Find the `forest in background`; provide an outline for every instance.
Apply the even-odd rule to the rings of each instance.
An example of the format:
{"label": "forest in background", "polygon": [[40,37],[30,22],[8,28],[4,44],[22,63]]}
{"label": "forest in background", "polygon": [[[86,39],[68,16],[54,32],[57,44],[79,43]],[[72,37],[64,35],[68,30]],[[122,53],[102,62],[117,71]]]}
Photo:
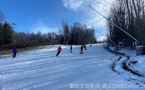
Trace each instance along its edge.
{"label": "forest in background", "polygon": [[79,24],[81,23],[76,23],[72,25],[64,24],[62,25],[62,29],[59,34],[57,33],[43,33],[42,35],[41,31],[37,33],[31,33],[19,32],[15,32],[15,31],[11,24],[7,22],[2,22],[4,23],[0,23],[0,48],[9,49],[14,48],[12,47],[23,48],[36,46],[45,45],[53,45],[57,44],[74,45],[87,44],[91,44],[96,43],[96,41],[95,30],[91,28],[87,28],[87,26],[85,25]]}

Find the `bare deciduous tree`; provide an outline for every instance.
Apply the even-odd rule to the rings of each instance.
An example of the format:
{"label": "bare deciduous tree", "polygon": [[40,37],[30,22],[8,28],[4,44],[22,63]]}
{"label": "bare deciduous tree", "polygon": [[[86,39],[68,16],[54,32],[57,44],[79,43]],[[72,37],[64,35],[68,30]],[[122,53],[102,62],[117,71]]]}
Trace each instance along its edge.
{"label": "bare deciduous tree", "polygon": [[[145,37],[144,35],[145,31],[144,27],[145,29],[145,1],[143,0],[116,0],[116,1],[112,7],[111,10],[110,14],[112,18],[111,22],[114,23],[125,30],[137,39],[138,41],[145,42]],[[119,29],[115,27],[115,26],[110,23],[109,22],[110,33],[110,37],[113,42],[113,43],[117,44],[121,41],[127,46],[132,46],[134,42],[134,40],[124,33],[118,30]]]}

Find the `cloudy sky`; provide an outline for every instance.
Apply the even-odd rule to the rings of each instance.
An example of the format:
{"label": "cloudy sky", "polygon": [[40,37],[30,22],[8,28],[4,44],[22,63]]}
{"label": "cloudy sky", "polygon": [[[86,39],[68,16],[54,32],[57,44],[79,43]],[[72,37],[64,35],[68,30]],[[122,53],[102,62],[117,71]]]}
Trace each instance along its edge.
{"label": "cloudy sky", "polygon": [[90,5],[96,9],[99,12],[107,17],[108,17],[109,13],[109,9],[112,4],[113,0],[0,0],[0,9],[3,14],[0,13],[0,15],[12,23],[13,23],[17,24],[13,26],[17,32],[36,32],[40,31],[44,33],[49,32],[58,32],[61,28],[62,23],[65,22],[71,24],[75,22],[78,22],[86,24],[90,27],[92,27],[96,29],[96,35],[100,37],[98,38],[104,38],[104,36],[106,33],[106,29],[107,29],[106,25],[106,21],[99,15],[94,12],[91,8],[89,8]]}

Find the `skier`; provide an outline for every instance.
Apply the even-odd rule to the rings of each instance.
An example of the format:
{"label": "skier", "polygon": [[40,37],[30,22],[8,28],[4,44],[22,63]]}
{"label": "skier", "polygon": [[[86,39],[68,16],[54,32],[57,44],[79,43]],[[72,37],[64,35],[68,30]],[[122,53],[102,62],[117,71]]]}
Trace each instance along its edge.
{"label": "skier", "polygon": [[2,51],[1,47],[0,50],[0,56],[1,58]]}
{"label": "skier", "polygon": [[83,51],[84,47],[85,46],[81,45],[80,50],[80,54],[81,54],[85,53],[83,52],[84,50]]}
{"label": "skier", "polygon": [[59,56],[62,51],[62,47],[60,45],[57,49],[57,53],[56,56]]}
{"label": "skier", "polygon": [[89,46],[92,47],[92,45]]}
{"label": "skier", "polygon": [[12,57],[15,58],[17,54],[17,50],[15,46],[13,49],[12,47]]}
{"label": "skier", "polygon": [[84,49],[87,50],[87,49],[86,45],[83,45]]}
{"label": "skier", "polygon": [[72,53],[72,44],[70,47],[70,53]]}

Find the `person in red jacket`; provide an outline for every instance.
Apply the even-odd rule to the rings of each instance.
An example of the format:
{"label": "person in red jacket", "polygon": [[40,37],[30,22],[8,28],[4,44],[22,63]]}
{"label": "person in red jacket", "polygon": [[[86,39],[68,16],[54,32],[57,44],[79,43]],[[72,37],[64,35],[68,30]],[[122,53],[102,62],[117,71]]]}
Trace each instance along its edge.
{"label": "person in red jacket", "polygon": [[57,49],[57,53],[56,56],[59,56],[62,51],[62,47],[60,45]]}

